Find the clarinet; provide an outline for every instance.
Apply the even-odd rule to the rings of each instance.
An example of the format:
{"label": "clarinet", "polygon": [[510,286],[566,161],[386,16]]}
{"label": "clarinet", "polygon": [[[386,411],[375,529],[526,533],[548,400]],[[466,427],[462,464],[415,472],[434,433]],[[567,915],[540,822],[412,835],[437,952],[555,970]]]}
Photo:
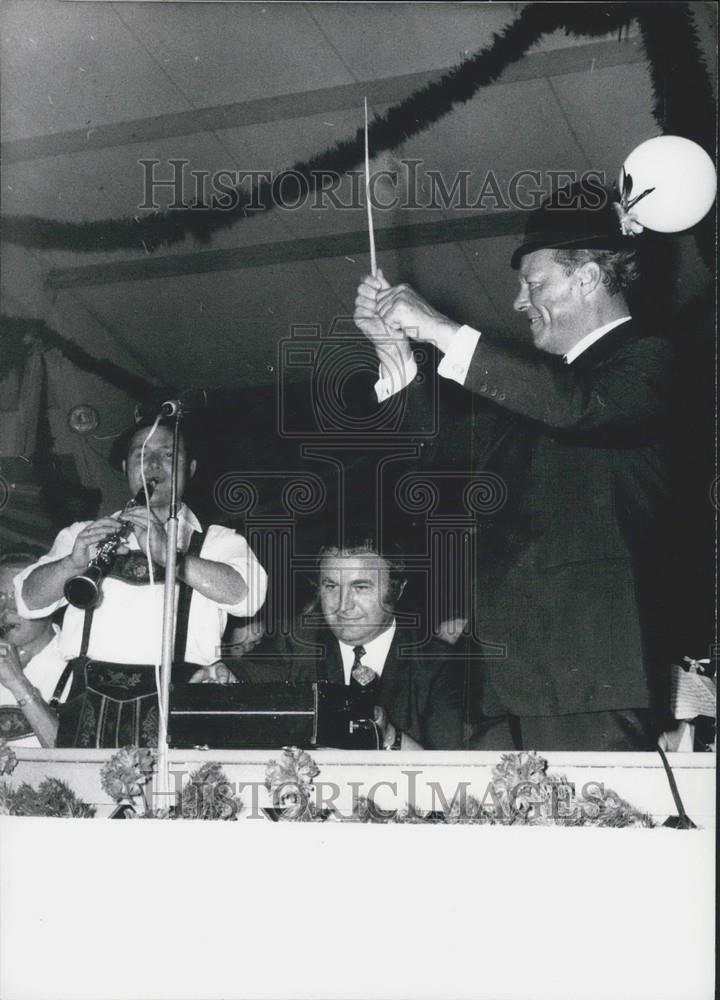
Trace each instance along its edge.
{"label": "clarinet", "polygon": [[[67,580],[64,586],[64,595],[69,604],[82,610],[94,608],[100,602],[102,581],[112,568],[120,545],[130,534],[133,525],[129,522],[121,522],[120,526],[99,545],[95,555],[84,572]],[[141,488],[136,495],[125,506],[121,514],[139,506],[144,506],[145,491]],[[148,498],[152,495],[158,480],[150,479],[147,484]]]}

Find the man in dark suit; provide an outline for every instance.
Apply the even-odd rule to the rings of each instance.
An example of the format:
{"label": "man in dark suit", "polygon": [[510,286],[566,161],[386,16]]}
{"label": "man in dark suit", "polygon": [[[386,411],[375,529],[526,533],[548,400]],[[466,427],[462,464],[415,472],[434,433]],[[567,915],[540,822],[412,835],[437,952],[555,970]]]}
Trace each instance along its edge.
{"label": "man in dark suit", "polygon": [[406,585],[404,561],[398,554],[382,555],[373,538],[346,541],[342,547],[326,547],[320,552],[317,582],[317,600],[304,614],[292,638],[272,641],[233,667],[239,679],[254,682],[281,680],[293,682],[325,681],[356,687],[358,696],[367,702],[369,714],[378,723],[385,749],[438,749],[459,750],[463,748],[463,720],[462,716],[463,668],[447,663],[448,646],[437,639],[420,645],[421,633],[398,624],[396,607]]}
{"label": "man in dark suit", "polygon": [[660,438],[671,363],[667,342],[645,333],[632,321],[626,296],[638,272],[632,240],[621,235],[615,211],[607,199],[593,204],[576,189],[548,202],[531,217],[525,241],[511,258],[521,284],[513,307],[527,317],[535,350],[524,352],[496,343],[440,314],[407,285],[390,287],[380,272],[365,279],[357,291],[355,321],[375,344],[382,367],[376,391],[381,402],[414,379],[411,339],[433,342],[443,356],[437,372],[474,393],[487,432],[472,455],[473,469],[490,469],[505,480],[508,501],[479,532],[473,600],[476,634],[505,648],[502,659],[479,662],[471,672],[471,711],[477,724],[473,745],[484,749],[632,750],[649,748],[653,741],[654,676],[657,603],[652,584],[659,515],[666,491]]}

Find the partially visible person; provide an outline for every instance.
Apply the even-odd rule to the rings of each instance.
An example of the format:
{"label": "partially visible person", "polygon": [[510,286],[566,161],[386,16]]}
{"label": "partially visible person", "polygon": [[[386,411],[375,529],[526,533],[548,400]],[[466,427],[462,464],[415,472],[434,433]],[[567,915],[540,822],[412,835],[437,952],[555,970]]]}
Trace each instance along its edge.
{"label": "partially visible person", "polygon": [[253,654],[237,666],[239,678],[252,681],[326,682],[353,687],[371,705],[384,749],[439,749],[458,750],[463,748],[463,668],[447,661],[447,645],[435,639],[420,648],[424,635],[419,631],[399,625],[395,613],[407,582],[404,561],[398,553],[381,552],[373,538],[358,538],[320,550],[317,581],[317,600],[301,617],[291,638],[258,647],[264,657],[253,660]]}
{"label": "partially visible person", "polygon": [[231,657],[241,657],[246,655],[258,646],[266,634],[265,624],[262,620],[255,618],[240,626],[236,626],[231,629],[229,640],[222,647],[224,655]]}
{"label": "partially visible person", "polygon": [[265,624],[258,618],[253,618],[243,625],[229,628],[229,636],[219,649],[223,658],[206,667],[201,668],[190,677],[190,683],[206,683],[233,684],[238,682],[236,674],[233,669],[241,658],[247,655],[260,644],[265,634]]}
{"label": "partially visible person", "polygon": [[49,705],[65,666],[65,661],[60,653],[57,628],[49,616],[27,621],[18,614],[13,583],[14,577],[38,558],[26,552],[8,551],[0,556],[0,735],[14,747],[51,747],[55,745],[58,717]]}
{"label": "partially visible person", "polygon": [[[15,582],[18,611],[27,619],[45,618],[67,602],[63,590],[68,580],[84,572],[102,542],[125,522],[131,531],[119,548],[113,566],[101,584],[101,600],[90,613],[70,605],[66,611],[59,640],[61,656],[72,664],[73,684],[66,703],[62,706],[57,745],[92,746],[154,745],[157,738],[158,720],[156,666],[161,662],[166,528],[169,512],[174,430],[168,422],[145,419],[128,430],[116,443],[131,498],[141,494],[142,476],[155,483],[149,507],[140,506],[89,522],[78,522],[60,531],[49,553],[21,572]],[[204,528],[187,505],[179,505],[176,610],[173,683],[221,682],[231,675],[217,662],[228,615],[251,616],[257,612],[265,600],[267,576],[243,535],[217,524]],[[177,467],[178,496],[181,500],[188,480],[195,472],[196,462],[185,435],[181,436]]]}

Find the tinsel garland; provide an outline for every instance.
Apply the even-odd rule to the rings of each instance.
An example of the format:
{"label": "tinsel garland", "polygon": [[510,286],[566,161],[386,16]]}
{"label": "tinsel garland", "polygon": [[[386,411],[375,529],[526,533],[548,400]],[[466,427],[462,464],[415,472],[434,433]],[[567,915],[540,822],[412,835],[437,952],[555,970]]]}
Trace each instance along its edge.
{"label": "tinsel garland", "polygon": [[134,375],[111,361],[94,357],[76,344],[52,328],[41,319],[1,315],[0,320],[0,335],[4,360],[3,373],[21,369],[29,349],[36,343],[46,350],[57,348],[65,358],[81,370],[98,377],[135,399],[145,398],[152,394],[156,387],[140,376]]}
{"label": "tinsel garland", "polygon": [[[532,3],[525,7],[514,22],[493,37],[492,43],[434,82],[418,90],[370,124],[369,135],[373,156],[392,149],[429,128],[456,107],[499,78],[506,67],[523,57],[544,36],[560,29],[575,37],[596,37],[627,30],[633,20],[639,23],[650,64],[656,99],[654,113],[660,129],[696,139],[712,152],[715,146],[706,144],[713,127],[712,93],[700,52],[688,4],[609,3],[597,4]],[[237,204],[231,211],[212,205],[205,208],[160,212],[142,218],[131,217],[82,223],[61,222],[29,215],[11,216],[4,221],[4,237],[14,244],[39,249],[68,249],[78,252],[142,249],[148,253],[160,246],[170,246],[192,235],[199,243],[208,244],[214,232],[231,227],[239,221],[270,210],[279,199],[275,197],[288,174],[294,175],[299,199],[314,191],[319,172],[343,173],[363,162],[364,132],[359,128],[354,138],[338,143],[332,148],[277,175],[274,182],[262,181],[253,192],[238,190]]]}
{"label": "tinsel garland", "polygon": [[663,133],[681,135],[696,142],[713,156],[716,140],[716,123],[715,102],[709,77],[688,5],[684,3],[648,4],[649,10],[639,12],[637,19],[649,65],[654,97],[653,115]]}
{"label": "tinsel garland", "polygon": [[[647,4],[650,9],[637,18],[649,65],[654,97],[653,114],[663,134],[679,135],[697,142],[714,158],[716,147],[716,105],[709,77],[688,5],[684,3]],[[698,249],[711,274],[715,269],[715,213],[710,211],[693,230]]]}

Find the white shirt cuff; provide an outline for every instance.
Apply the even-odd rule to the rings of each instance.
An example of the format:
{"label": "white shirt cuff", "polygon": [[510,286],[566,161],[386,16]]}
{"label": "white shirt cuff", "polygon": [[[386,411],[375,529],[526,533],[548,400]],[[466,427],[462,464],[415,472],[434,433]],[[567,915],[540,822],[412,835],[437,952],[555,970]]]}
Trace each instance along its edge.
{"label": "white shirt cuff", "polygon": [[378,402],[382,402],[408,386],[415,378],[417,374],[417,366],[413,353],[408,357],[394,361],[385,354],[379,368],[379,378],[374,386]]}
{"label": "white shirt cuff", "polygon": [[464,385],[472,358],[481,334],[477,331],[468,326],[462,326],[456,333],[452,340],[450,347],[438,366],[438,375],[456,381],[459,385]]}

